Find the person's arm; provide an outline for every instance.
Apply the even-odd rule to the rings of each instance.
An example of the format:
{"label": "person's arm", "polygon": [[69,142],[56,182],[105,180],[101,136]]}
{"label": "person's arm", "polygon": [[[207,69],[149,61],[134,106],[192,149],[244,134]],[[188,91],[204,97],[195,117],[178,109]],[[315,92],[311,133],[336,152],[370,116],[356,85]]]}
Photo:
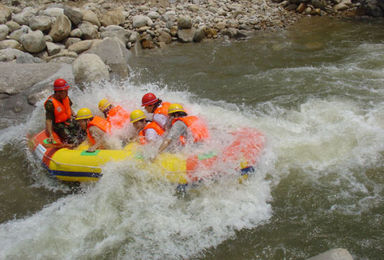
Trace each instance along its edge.
{"label": "person's arm", "polygon": [[95,144],[89,147],[87,151],[89,152],[93,152],[97,150],[97,148],[98,148],[103,144],[104,140],[104,132],[95,126],[93,126],[89,128],[89,130],[91,134],[95,140]]}
{"label": "person's arm", "polygon": [[53,124],[51,119],[46,119],[46,130],[48,134],[48,139],[46,140],[50,143],[53,143],[54,139],[53,134]]}
{"label": "person's arm", "polygon": [[154,157],[152,158],[152,162],[156,158],[158,154],[162,152],[170,145],[173,140],[178,140],[182,134],[183,135],[186,132],[187,128],[187,127],[184,122],[180,121],[177,121],[171,128],[167,136],[165,137],[158,150]]}
{"label": "person's arm", "polygon": [[54,141],[53,132],[54,111],[54,107],[52,102],[49,100],[45,103],[46,117],[46,130],[48,135],[48,139],[47,141],[51,143]]}

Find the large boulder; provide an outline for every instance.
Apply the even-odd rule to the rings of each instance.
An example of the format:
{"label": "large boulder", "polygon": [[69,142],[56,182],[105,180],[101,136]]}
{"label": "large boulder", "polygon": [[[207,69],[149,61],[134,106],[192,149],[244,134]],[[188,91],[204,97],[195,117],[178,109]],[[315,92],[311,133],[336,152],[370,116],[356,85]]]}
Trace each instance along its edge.
{"label": "large boulder", "polygon": [[7,62],[11,61],[16,60],[16,63],[41,63],[42,61],[41,59],[37,58],[26,52],[21,51],[17,49],[8,48],[6,49],[1,49],[0,52],[0,62]]}
{"label": "large boulder", "polygon": [[116,37],[111,38],[106,38],[100,42],[96,43],[93,47],[86,52],[91,53],[98,55],[106,65],[108,65],[111,70],[111,72],[121,78],[127,77],[129,72],[128,67],[128,63],[129,53],[124,44]]}
{"label": "large boulder", "polygon": [[82,54],[76,59],[72,65],[74,77],[77,84],[89,83],[90,82],[102,80],[109,80],[109,73],[108,66],[103,63],[102,59],[98,55],[94,54]]}
{"label": "large boulder", "polygon": [[114,25],[109,25],[111,26],[107,26],[101,33],[101,38],[103,39],[109,37],[111,38],[116,37],[120,39],[124,45],[126,45],[132,33],[132,31],[127,30],[120,26]]}
{"label": "large boulder", "polygon": [[4,93],[10,95],[14,95],[25,91],[32,86],[38,82],[42,81],[46,79],[51,75],[55,73],[62,66],[59,64],[53,64],[41,63],[27,64],[5,63],[0,63],[0,78],[2,79],[0,82],[0,93]]}
{"label": "large boulder", "polygon": [[51,30],[49,34],[52,38],[54,42],[59,42],[65,39],[70,35],[71,29],[71,22],[68,17],[64,15],[61,15],[57,17],[55,22],[52,26]]}
{"label": "large boulder", "polygon": [[46,43],[44,38],[44,34],[40,31],[33,31],[26,34],[22,35],[20,39],[20,42],[23,46],[25,50],[31,53],[38,53],[42,51],[46,48]]}

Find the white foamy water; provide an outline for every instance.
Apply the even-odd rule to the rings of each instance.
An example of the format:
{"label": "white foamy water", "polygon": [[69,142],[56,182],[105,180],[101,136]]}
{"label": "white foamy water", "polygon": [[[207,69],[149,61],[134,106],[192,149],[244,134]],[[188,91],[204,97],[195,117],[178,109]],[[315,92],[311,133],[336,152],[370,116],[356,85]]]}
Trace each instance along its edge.
{"label": "white foamy water", "polygon": [[[317,178],[339,170],[340,176],[350,173],[351,169],[379,163],[384,137],[384,103],[373,106],[342,98],[320,99],[309,99],[295,109],[286,109],[268,102],[259,105],[257,109],[227,103],[199,99],[188,92],[179,92],[151,85],[135,86],[127,82],[119,86],[110,83],[96,84],[81,92],[75,89],[70,91],[75,111],[82,107],[89,107],[95,114],[99,114],[97,107],[99,99],[106,97],[130,111],[140,107],[141,96],[150,90],[165,101],[181,103],[192,114],[199,115],[208,122],[211,132],[218,138],[227,138],[224,133],[242,127],[256,127],[266,134],[267,145],[254,176],[242,185],[237,182],[236,173],[229,170],[228,176],[201,185],[190,190],[183,199],[175,195],[175,186],[165,181],[154,179],[151,172],[136,168],[129,162],[108,165],[103,169],[104,175],[96,184],[84,185],[84,193],[65,196],[31,216],[0,224],[0,258],[23,259],[33,256],[40,258],[77,259],[107,258],[130,259],[179,259],[203,254],[204,249],[216,246],[235,235],[235,231],[254,228],[268,220],[273,214],[270,204],[272,187],[293,168],[298,168]],[[28,129],[38,130],[43,127],[44,112],[41,103],[27,123]],[[345,177],[353,189],[342,196],[348,197],[354,192],[368,192],[352,177]],[[35,185],[48,186],[55,184],[45,178],[37,178]],[[15,138],[15,134],[1,134],[2,143]],[[220,147],[219,143],[212,141],[210,145]]]}
{"label": "white foamy water", "polygon": [[[217,180],[205,182],[198,187],[189,189],[185,198],[179,198],[175,193],[175,185],[162,180],[154,179],[153,173],[137,168],[129,162],[107,165],[103,171],[104,175],[97,184],[83,185],[84,193],[69,195],[47,206],[42,210],[24,219],[14,220],[0,225],[0,258],[25,259],[32,255],[41,258],[53,257],[61,259],[90,259],[96,257],[109,257],[127,259],[166,259],[185,258],[200,254],[207,248],[216,246],[224,240],[234,236],[236,230],[255,227],[270,217],[272,213],[270,205],[270,186],[264,178],[273,157],[267,157],[259,163],[255,176],[242,184],[237,183],[238,173],[229,169],[227,176]],[[140,107],[142,95],[149,91],[153,92],[165,101],[181,103],[190,114],[200,115],[208,122],[212,133],[220,134],[223,130],[222,138],[227,138],[225,133],[243,126],[255,127],[256,123],[242,115],[240,109],[233,105],[227,104],[216,105],[206,101],[200,101],[187,92],[177,92],[159,88],[155,85],[133,86],[127,82],[121,86],[106,83],[89,87],[83,93],[73,88],[69,94],[76,110],[82,107],[89,107],[95,114],[99,114],[97,107],[99,99],[106,97],[130,111]],[[32,115],[28,123],[29,129],[37,131],[43,127],[44,112],[41,104]],[[53,184],[50,178],[36,178],[36,185],[49,188]],[[220,146],[213,141],[210,144]]]}

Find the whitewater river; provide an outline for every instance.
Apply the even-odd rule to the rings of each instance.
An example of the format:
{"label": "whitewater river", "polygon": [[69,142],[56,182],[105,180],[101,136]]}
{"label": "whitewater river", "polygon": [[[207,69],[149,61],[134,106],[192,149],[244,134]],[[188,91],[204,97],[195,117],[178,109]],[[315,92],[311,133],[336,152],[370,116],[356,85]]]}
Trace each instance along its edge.
{"label": "whitewater river", "polygon": [[199,115],[209,123],[209,129],[218,135],[242,127],[255,127],[266,135],[267,143],[253,176],[243,184],[238,183],[235,171],[225,177],[192,189],[183,197],[175,196],[175,186],[164,181],[151,178],[151,172],[137,169],[128,162],[106,165],[100,182],[74,189],[51,178],[27,150],[25,137],[28,132],[36,132],[44,127],[44,112],[41,101],[26,122],[0,129],[0,259],[304,259],[333,248],[346,248],[357,259],[382,259],[384,252],[384,51],[384,22],[317,19],[309,19],[284,32],[258,33],[250,39],[236,42],[223,40],[198,44],[177,44],[171,48],[137,53],[130,58],[131,78],[120,84],[111,82],[95,84],[83,91],[73,87],[70,93],[75,110],[87,106],[96,112],[98,101],[106,96],[130,110],[139,107],[142,95],[150,90],[164,100],[183,104],[191,113]]}

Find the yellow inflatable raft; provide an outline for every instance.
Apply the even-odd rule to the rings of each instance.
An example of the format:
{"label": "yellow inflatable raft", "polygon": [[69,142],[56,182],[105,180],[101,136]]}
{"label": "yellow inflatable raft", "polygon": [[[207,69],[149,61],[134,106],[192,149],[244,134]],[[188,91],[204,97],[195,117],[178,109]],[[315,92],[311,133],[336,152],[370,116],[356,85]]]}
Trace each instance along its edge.
{"label": "yellow inflatable raft", "polygon": [[[122,150],[97,150],[94,152],[86,152],[87,147],[82,145],[74,149],[63,148],[63,144],[60,143],[54,144],[47,143],[47,135],[45,129],[29,139],[29,146],[32,151],[53,176],[62,181],[76,182],[97,181],[102,175],[102,166],[109,162],[127,160],[134,162],[136,167],[142,168],[146,168],[164,177],[173,183],[180,184],[185,184],[197,181],[203,178],[209,177],[209,172],[204,170],[208,175],[204,176],[194,174],[200,169],[215,169],[218,164],[230,162],[234,168],[246,172],[251,169],[256,164],[261,151],[264,147],[264,135],[255,129],[245,128],[232,133],[234,137],[233,141],[224,151],[185,156],[177,154],[164,153],[159,155],[155,161],[151,163],[144,159],[139,144],[135,143],[130,143]],[[59,140],[56,134],[54,139]]]}

